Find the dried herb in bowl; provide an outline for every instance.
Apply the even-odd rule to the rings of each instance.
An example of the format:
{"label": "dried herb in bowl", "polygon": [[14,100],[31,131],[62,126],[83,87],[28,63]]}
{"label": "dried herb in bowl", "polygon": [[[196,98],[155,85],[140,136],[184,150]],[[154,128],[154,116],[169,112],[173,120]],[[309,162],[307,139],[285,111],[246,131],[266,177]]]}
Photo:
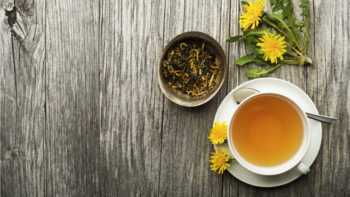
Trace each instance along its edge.
{"label": "dried herb in bowl", "polygon": [[161,73],[166,82],[171,89],[175,90],[192,97],[198,97],[203,96],[207,94],[217,86],[219,82],[221,72],[220,65],[217,63],[215,55],[210,51],[209,47],[207,47],[205,42],[185,41],[184,42],[180,42],[173,47],[169,49],[161,65]]}

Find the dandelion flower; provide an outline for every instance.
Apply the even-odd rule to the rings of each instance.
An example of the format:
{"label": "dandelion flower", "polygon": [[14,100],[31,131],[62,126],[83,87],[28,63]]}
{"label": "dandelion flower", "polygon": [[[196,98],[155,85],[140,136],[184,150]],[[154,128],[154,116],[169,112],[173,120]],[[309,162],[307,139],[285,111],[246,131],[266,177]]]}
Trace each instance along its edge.
{"label": "dandelion flower", "polygon": [[278,59],[279,59],[283,60],[283,56],[286,51],[286,42],[284,37],[280,35],[279,34],[266,32],[260,39],[259,37],[259,41],[257,44],[258,48],[259,46],[266,62],[268,60],[272,63],[277,63]]}
{"label": "dandelion flower", "polygon": [[230,167],[230,162],[231,158],[228,153],[227,150],[223,149],[219,149],[214,152],[211,153],[210,160],[210,168],[213,172],[217,172],[217,173],[221,174]]}
{"label": "dandelion flower", "polygon": [[247,2],[243,7],[243,13],[240,17],[240,27],[245,31],[249,29],[253,29],[257,27],[261,21],[261,16],[262,16],[264,12],[265,0],[254,0],[256,1]]}
{"label": "dandelion flower", "polygon": [[212,128],[208,137],[208,138],[212,144],[221,144],[226,140],[227,136],[227,124],[224,122],[215,122]]}

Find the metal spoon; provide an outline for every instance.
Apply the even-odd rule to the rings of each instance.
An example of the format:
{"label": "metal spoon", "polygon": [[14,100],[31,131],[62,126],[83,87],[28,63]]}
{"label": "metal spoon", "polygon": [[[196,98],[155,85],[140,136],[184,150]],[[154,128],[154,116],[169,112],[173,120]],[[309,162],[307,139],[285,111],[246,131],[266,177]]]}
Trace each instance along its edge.
{"label": "metal spoon", "polygon": [[[259,91],[253,88],[241,88],[237,90],[236,90],[233,95],[233,98],[236,103],[239,104],[246,98],[254,94],[259,93]],[[305,112],[308,118],[316,120],[321,122],[328,123],[328,124],[331,123],[335,122],[337,119],[338,118],[327,116],[314,114],[307,112]]]}

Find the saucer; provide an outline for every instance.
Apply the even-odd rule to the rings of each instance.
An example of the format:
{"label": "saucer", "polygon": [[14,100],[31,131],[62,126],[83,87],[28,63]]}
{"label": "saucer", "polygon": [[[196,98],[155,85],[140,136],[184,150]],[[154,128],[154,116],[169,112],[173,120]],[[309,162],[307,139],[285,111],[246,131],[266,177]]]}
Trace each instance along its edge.
{"label": "saucer", "polygon": [[[214,121],[229,122],[238,105],[233,101],[233,93],[240,88],[252,88],[262,92],[269,92],[281,94],[292,100],[306,112],[315,114],[319,114],[315,105],[308,95],[305,92],[295,85],[287,81],[275,78],[261,78],[242,83],[230,92],[224,99],[217,110]],[[233,160],[232,164],[228,170],[229,173],[239,180],[250,185],[261,187],[275,187],[287,184],[303,175],[298,169],[294,168],[282,174],[270,176],[259,175],[249,171]],[[310,145],[305,155],[301,161],[309,168],[315,160],[319,152],[322,138],[322,126],[320,122],[308,118],[311,131],[312,129],[311,136]],[[214,145],[215,150],[220,146],[228,148],[228,144],[226,143],[222,145]]]}

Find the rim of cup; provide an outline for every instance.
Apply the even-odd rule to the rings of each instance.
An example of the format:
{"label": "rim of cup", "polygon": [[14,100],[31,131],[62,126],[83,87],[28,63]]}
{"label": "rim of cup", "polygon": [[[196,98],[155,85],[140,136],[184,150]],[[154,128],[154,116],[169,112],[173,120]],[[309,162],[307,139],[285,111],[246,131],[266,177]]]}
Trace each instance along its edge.
{"label": "rim of cup", "polygon": [[[287,97],[283,95],[276,93],[261,92],[250,96],[243,100],[239,105],[236,110],[233,114],[230,120],[229,125],[227,132],[229,149],[235,160],[242,166],[248,170],[257,174],[264,175],[276,175],[284,173],[290,170],[295,167],[299,164],[303,166],[303,168],[297,168],[303,170],[305,165],[300,162],[305,155],[310,143],[310,133],[308,120],[306,115],[304,111],[294,101]],[[300,117],[302,121],[303,129],[303,140],[296,153],[288,160],[280,164],[273,166],[262,166],[256,165],[248,161],[242,156],[240,154],[235,147],[233,141],[232,130],[232,126],[236,116],[237,112],[242,109],[242,106],[246,105],[250,101],[262,95],[270,95],[275,96],[281,98],[295,108]],[[301,173],[306,173],[305,171]]]}

